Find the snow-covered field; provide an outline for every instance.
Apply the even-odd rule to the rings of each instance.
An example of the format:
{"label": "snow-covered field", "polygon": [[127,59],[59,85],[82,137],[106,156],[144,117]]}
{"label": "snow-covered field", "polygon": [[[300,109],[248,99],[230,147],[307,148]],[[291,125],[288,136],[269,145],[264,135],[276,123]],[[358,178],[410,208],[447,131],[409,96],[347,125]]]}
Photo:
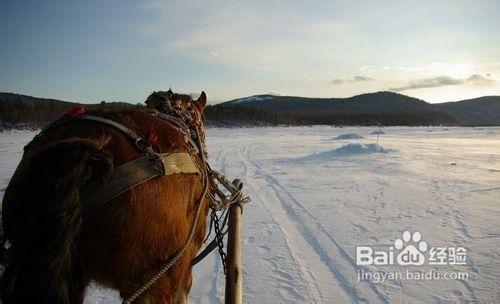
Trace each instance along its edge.
{"label": "snow-covered field", "polygon": [[[312,127],[233,129],[209,129],[207,141],[213,167],[233,178],[241,178],[252,201],[244,210],[244,295],[246,303],[500,303],[500,219],[500,128],[384,128],[378,140],[373,128],[335,128],[318,126]],[[356,261],[356,246],[371,246],[375,250],[397,250],[392,247],[406,230],[412,232],[419,231],[428,248],[421,251],[428,257],[432,247],[464,247],[466,251],[465,265],[384,266],[378,265],[357,266]],[[195,268],[195,281],[190,298],[193,303],[223,303],[224,278],[218,256],[214,253]],[[18,131],[0,133],[1,196],[21,156],[22,146],[36,133]],[[468,277],[442,279],[388,278],[382,281],[375,278],[358,280],[358,272],[390,274],[408,271],[432,271],[442,274],[465,273]],[[91,287],[85,303],[119,303],[119,298],[115,292],[98,287]],[[338,138],[341,134],[360,134],[346,136]]]}

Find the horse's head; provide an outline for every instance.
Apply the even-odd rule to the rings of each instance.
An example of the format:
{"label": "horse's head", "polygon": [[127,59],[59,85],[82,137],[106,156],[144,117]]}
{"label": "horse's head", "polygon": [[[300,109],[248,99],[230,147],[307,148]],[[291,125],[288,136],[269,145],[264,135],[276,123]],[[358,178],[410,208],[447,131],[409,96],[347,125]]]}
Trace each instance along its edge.
{"label": "horse's head", "polygon": [[207,99],[205,92],[202,91],[198,99],[194,100],[190,95],[184,94],[177,94],[170,89],[167,91],[160,91],[154,92],[147,98],[145,102],[148,107],[165,114],[174,116],[181,119],[190,129],[198,133],[201,137],[203,144],[205,140],[204,116],[203,113],[206,105]]}
{"label": "horse's head", "polygon": [[203,112],[206,105],[207,99],[206,94],[202,92],[197,100],[194,100],[190,95],[174,93],[170,88],[168,91],[160,91],[154,92],[147,98],[145,102],[147,106],[166,114],[180,114],[187,117],[181,117],[183,118],[202,125],[204,122]]}

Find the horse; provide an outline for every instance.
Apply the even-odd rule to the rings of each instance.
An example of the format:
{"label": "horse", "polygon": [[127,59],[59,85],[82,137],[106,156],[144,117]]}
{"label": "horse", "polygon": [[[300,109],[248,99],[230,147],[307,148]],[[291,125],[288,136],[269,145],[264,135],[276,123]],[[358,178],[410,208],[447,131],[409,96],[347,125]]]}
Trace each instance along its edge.
{"label": "horse", "polygon": [[[204,91],[196,101],[188,95],[174,93],[170,90],[152,93],[146,100],[148,110],[132,108],[108,111],[86,112],[107,120],[108,124],[94,120],[63,117],[62,122],[51,125],[34,138],[26,147],[21,161],[5,192],[2,217],[5,247],[8,257],[2,281],[2,303],[83,303],[87,286],[93,281],[118,291],[123,299],[128,298],[156,274],[180,249],[192,232],[192,239],[173,266],[141,295],[133,303],[187,303],[192,283],[192,260],[202,245],[206,232],[205,222],[209,208],[208,198],[204,196],[207,182],[207,166],[203,160],[205,135],[203,113],[207,99]],[[152,154],[176,152],[189,154],[200,169],[197,173],[179,173],[155,177],[130,188],[114,197],[86,217],[83,202],[89,191],[99,195],[102,190],[88,185],[102,186],[111,178],[116,168],[144,155],[138,141],[134,142],[127,133],[108,122],[115,122],[137,134]],[[200,144],[198,153],[194,152],[192,145],[193,139]],[[158,118],[168,110],[170,119]],[[201,224],[192,227],[197,218]]]}

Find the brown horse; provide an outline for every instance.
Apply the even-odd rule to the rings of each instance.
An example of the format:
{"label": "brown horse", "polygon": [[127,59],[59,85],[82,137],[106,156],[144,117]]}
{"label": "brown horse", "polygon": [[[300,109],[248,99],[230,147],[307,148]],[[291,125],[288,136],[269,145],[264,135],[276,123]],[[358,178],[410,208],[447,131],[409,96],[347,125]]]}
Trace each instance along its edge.
{"label": "brown horse", "polygon": [[[142,156],[135,144],[124,133],[109,125],[89,120],[72,119],[45,130],[26,147],[22,160],[6,190],[3,202],[3,224],[5,244],[9,258],[2,281],[2,303],[82,303],[86,287],[92,279],[105,286],[118,290],[123,298],[129,297],[163,267],[187,240],[199,202],[203,204],[193,240],[176,264],[138,299],[137,303],[185,303],[192,284],[191,261],[200,248],[205,234],[205,221],[208,210],[208,199],[200,200],[204,187],[206,170],[200,170],[201,174],[174,174],[155,178],[136,186],[108,202],[86,219],[83,215],[81,198],[91,183],[104,182],[112,176],[113,168]],[[128,109],[94,114],[122,124],[150,142],[156,153],[191,151],[184,135],[171,123],[151,115],[151,111]],[[193,124],[187,127],[203,130],[202,114],[206,103],[205,92],[195,101],[188,96],[169,92],[154,92],[145,103],[161,112],[164,106],[172,107],[192,118]],[[204,169],[201,154],[192,155],[195,162]],[[204,141],[204,133],[198,136]]]}

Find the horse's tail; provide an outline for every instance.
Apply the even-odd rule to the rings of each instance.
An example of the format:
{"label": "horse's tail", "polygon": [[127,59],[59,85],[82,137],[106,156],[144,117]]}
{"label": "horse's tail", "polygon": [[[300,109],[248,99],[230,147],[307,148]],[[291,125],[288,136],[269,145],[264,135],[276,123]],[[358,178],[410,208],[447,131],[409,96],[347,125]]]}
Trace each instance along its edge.
{"label": "horse's tail", "polygon": [[3,204],[3,215],[4,239],[7,256],[6,268],[2,280],[2,296],[4,304],[15,303],[76,303],[82,300],[86,282],[83,265],[79,235],[83,220],[80,196],[83,186],[91,180],[105,178],[112,173],[112,156],[101,149],[110,140],[106,138],[96,139],[79,139],[60,141],[49,145],[37,151],[27,151],[5,193]]}

